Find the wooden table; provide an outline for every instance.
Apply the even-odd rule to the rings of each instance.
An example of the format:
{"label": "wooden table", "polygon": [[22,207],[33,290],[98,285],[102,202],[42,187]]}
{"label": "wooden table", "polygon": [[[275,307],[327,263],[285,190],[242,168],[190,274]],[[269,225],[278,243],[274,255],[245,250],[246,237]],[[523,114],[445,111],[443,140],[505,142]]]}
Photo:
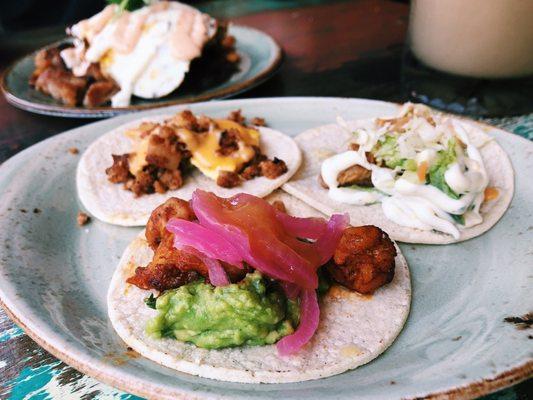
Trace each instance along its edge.
{"label": "wooden table", "polygon": [[[230,18],[234,22],[255,27],[272,35],[284,48],[286,57],[279,73],[267,82],[238,97],[297,96],[329,96],[362,97],[394,101],[405,101],[400,85],[401,52],[407,25],[408,6],[404,3],[384,0],[372,0],[329,2],[317,0],[308,0],[307,3],[328,3],[296,8],[286,8],[294,5],[295,1],[236,1],[238,8],[225,7],[219,2],[200,1],[200,6],[208,11],[231,13],[246,14],[247,10],[268,9],[261,12]],[[106,398],[113,396],[123,399],[137,398],[120,392],[76,371],[52,356],[38,346],[0,310],[0,398],[64,398]],[[57,118],[31,114],[14,108],[0,97],[0,163],[26,147],[55,134],[91,122],[87,120]],[[491,121],[498,125],[531,138],[533,134],[533,116]],[[492,399],[525,399],[531,383],[527,382],[488,397]],[[11,60],[0,57],[0,71]]]}

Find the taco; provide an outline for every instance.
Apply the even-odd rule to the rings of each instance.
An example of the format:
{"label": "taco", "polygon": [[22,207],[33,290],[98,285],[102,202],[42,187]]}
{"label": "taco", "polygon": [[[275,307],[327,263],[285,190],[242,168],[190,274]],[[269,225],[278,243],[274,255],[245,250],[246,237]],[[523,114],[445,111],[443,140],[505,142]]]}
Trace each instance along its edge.
{"label": "taco", "polygon": [[263,198],[281,185],[295,173],[301,163],[301,153],[294,140],[278,131],[265,127],[263,119],[253,118],[249,126],[239,111],[233,111],[226,119],[215,119],[204,116],[197,116],[186,110],[175,115],[154,117],[131,122],[106,133],[89,146],[80,159],[77,172],[77,187],[79,198],[88,211],[102,221],[118,225],[131,226],[145,225],[152,210],[167,199],[173,196],[189,200],[195,188],[212,191],[222,196],[229,196],[243,191]]}
{"label": "taco", "polygon": [[227,24],[217,20],[188,5],[174,1],[122,1],[113,1],[98,13],[67,28],[68,40],[47,47],[36,53],[34,60],[35,68],[29,80],[29,85],[36,90],[68,106],[82,106],[90,108],[108,105],[115,107],[127,107],[137,99],[159,99],[174,92],[199,92],[225,81],[239,70],[240,57],[235,48],[236,38],[227,33]]}
{"label": "taco", "polygon": [[395,240],[414,243],[441,244],[463,241],[480,235],[491,228],[502,216],[510,204],[514,189],[514,174],[510,161],[503,149],[483,130],[481,125],[437,113],[422,105],[405,104],[396,117],[376,118],[346,122],[340,119],[338,125],[329,125],[305,131],[295,138],[305,155],[302,167],[290,182],[284,185],[283,189],[324,213],[348,212],[352,220],[360,224],[371,224],[381,227]]}
{"label": "taco", "polygon": [[373,226],[350,227],[347,215],[334,215],[328,220],[302,202],[286,194],[275,193],[266,200],[242,193],[227,199],[199,190],[194,193],[190,202],[172,198],[154,210],[144,232],[128,246],[113,276],[108,293],[108,313],[113,326],[125,343],[143,356],[167,367],[202,377],[233,382],[264,383],[296,382],[334,375],[367,363],[389,347],[402,329],[409,311],[411,292],[408,266],[399,249],[382,230]]}

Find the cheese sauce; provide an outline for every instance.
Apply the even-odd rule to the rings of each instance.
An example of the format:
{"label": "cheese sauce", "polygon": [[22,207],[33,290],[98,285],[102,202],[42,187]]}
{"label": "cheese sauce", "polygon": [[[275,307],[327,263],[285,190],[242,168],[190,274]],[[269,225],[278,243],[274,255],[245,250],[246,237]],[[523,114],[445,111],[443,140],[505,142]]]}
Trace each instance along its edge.
{"label": "cheese sauce", "polygon": [[[354,142],[360,145],[358,151],[347,151],[333,156],[323,161],[320,175],[329,188],[329,197],[338,202],[356,205],[367,205],[380,201],[386,217],[399,225],[424,230],[435,230],[449,234],[457,239],[460,235],[460,229],[470,227],[483,222],[479,210],[484,198],[484,193],[489,181],[479,149],[470,140],[467,131],[476,127],[430,113],[427,107],[406,104],[402,109],[397,119],[364,121],[354,133]],[[396,133],[396,145],[388,149],[389,162],[394,157],[400,160],[412,160],[417,166],[416,173],[400,167],[391,168],[369,163],[365,153],[379,154],[386,134]],[[337,178],[340,172],[354,165],[359,165],[373,172],[371,178],[374,190],[362,190],[358,187],[340,187]],[[454,195],[449,195],[443,190],[430,183],[431,166],[445,169],[442,185],[447,185]],[[447,164],[439,164],[439,153],[449,151],[450,141],[457,144],[453,149],[455,160]],[[457,223],[462,217],[464,224]]]}

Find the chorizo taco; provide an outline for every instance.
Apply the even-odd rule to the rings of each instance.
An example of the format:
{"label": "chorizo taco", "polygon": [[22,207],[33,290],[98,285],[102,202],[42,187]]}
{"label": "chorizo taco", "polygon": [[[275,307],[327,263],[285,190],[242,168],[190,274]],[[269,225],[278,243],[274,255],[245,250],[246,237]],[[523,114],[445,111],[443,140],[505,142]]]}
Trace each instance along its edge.
{"label": "chorizo taco", "polygon": [[305,156],[302,167],[291,181],[283,186],[284,190],[328,215],[345,210],[356,223],[376,225],[387,231],[392,238],[399,241],[415,243],[442,244],[463,241],[480,235],[488,230],[503,216],[511,201],[514,190],[514,174],[509,158],[501,147],[484,130],[482,125],[434,112],[427,107],[408,103],[401,108],[396,116],[347,122],[339,119],[338,123],[309,130],[295,137]]}
{"label": "chorizo taco", "polygon": [[243,191],[263,198],[286,182],[297,170],[301,161],[301,153],[294,140],[278,131],[265,127],[262,118],[253,118],[249,125],[239,111],[232,112],[227,118],[221,119],[194,115],[189,109],[174,115],[160,116],[134,121],[106,133],[89,146],[80,159],[77,171],[77,187],[79,198],[87,210],[98,219],[108,223],[126,226],[136,226],[145,225],[153,209],[170,197],[189,199],[196,188],[212,191],[222,196],[229,196]]}
{"label": "chorizo taco", "polygon": [[399,249],[380,228],[372,226],[352,227],[347,215],[335,214],[328,219],[304,203],[286,194],[276,192],[265,200],[245,193],[222,199],[212,193],[196,190],[190,202],[172,197],[154,210],[144,232],[128,246],[113,276],[108,293],[108,313],[113,326],[125,343],[143,356],[178,371],[218,380],[249,383],[275,383],[304,381],[338,374],[369,362],[388,348],[401,331],[409,312],[411,291],[408,266]]}

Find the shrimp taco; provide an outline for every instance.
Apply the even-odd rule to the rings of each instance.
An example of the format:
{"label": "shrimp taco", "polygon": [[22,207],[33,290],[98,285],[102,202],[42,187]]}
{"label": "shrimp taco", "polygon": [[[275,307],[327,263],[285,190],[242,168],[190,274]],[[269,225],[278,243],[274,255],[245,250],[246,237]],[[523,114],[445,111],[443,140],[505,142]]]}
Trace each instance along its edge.
{"label": "shrimp taco", "polygon": [[277,192],[265,199],[242,193],[229,198],[220,198],[213,193],[196,190],[190,202],[172,197],[154,210],[143,233],[128,246],[113,276],[108,293],[108,313],[114,328],[127,345],[151,360],[182,372],[225,381],[252,383],[296,382],[334,375],[369,362],[389,347],[401,330],[409,312],[411,292],[408,266],[399,249],[382,230],[374,226],[351,227],[347,215],[335,214],[328,219],[296,198]]}
{"label": "shrimp taco", "polygon": [[462,241],[481,235],[492,227],[503,216],[511,201],[514,189],[514,173],[508,157],[502,148],[486,133],[482,125],[434,112],[427,107],[407,103],[401,109],[396,117],[366,119],[349,122],[339,119],[338,124],[325,126],[306,131],[295,138],[305,156],[302,167],[291,181],[283,186],[284,190],[326,214],[346,211],[356,223],[376,225],[387,231],[394,240],[415,243],[442,244]]}
{"label": "shrimp taco", "polygon": [[301,161],[301,153],[294,140],[278,131],[265,127],[265,122],[260,118],[253,118],[249,125],[239,111],[232,112],[227,118],[221,119],[194,115],[189,109],[174,115],[167,115],[134,121],[106,133],[89,146],[80,159],[77,172],[77,187],[79,198],[88,211],[101,221],[124,226],[134,226],[145,225],[153,209],[170,197],[189,199],[196,188],[212,191],[222,196],[229,196],[243,191],[263,198],[288,180],[297,170]]}

